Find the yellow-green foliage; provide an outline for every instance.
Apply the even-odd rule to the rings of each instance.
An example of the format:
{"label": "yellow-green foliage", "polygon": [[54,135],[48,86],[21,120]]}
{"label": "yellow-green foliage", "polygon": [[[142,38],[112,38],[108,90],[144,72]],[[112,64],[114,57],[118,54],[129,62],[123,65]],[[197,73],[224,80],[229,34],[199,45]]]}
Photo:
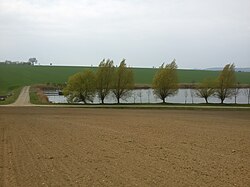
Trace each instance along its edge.
{"label": "yellow-green foliage", "polygon": [[233,89],[230,88],[233,88],[236,82],[235,69],[235,68],[234,64],[227,64],[224,68],[222,72],[220,74],[218,78],[216,87],[217,87],[215,94],[221,101],[222,104],[225,99],[225,98],[229,98],[233,96]]}
{"label": "yellow-green foliage", "polygon": [[94,97],[95,95],[96,87],[95,83],[96,79],[95,74],[90,70],[85,70],[85,71],[78,73],[75,74],[70,77],[69,78],[66,88],[64,89],[64,93],[66,97],[67,95],[70,102],[74,102],[74,101],[87,103],[88,101],[93,102]]}
{"label": "yellow-green foliage", "polygon": [[196,94],[197,96],[205,99],[206,103],[208,103],[208,98],[214,94],[215,93],[216,81],[215,79],[207,78],[205,79],[199,84],[198,85],[196,88]]}
{"label": "yellow-green foliage", "polygon": [[96,76],[96,87],[98,96],[101,100],[102,103],[104,103],[104,101],[105,97],[109,94],[112,87],[112,86],[114,75],[115,68],[112,60],[109,60],[109,59],[105,61],[105,58],[104,60],[100,62],[98,69],[97,67]]}
{"label": "yellow-green foliage", "polygon": [[178,86],[177,67],[175,60],[172,63],[160,66],[159,70],[157,71],[153,80],[153,84],[152,85],[154,90],[154,94],[161,99],[165,104],[165,101],[166,97],[175,95],[176,93],[177,95],[178,87]]}
{"label": "yellow-green foliage", "polygon": [[112,90],[116,98],[118,103],[120,102],[120,98],[125,98],[129,96],[130,92],[130,90],[134,88],[134,77],[132,69],[131,69],[126,66],[125,59],[123,59],[120,64],[118,68],[116,69],[115,70],[113,82],[113,90]]}

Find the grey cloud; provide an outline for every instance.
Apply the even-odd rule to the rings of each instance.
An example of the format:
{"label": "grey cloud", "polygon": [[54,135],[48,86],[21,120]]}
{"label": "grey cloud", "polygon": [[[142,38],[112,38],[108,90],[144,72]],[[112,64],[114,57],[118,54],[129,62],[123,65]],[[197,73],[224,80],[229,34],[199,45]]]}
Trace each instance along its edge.
{"label": "grey cloud", "polygon": [[64,0],[41,0],[1,0],[0,5],[0,60],[10,59],[19,60],[26,59],[31,56],[36,56],[41,64],[48,64],[50,60],[59,65],[66,64],[86,65],[93,64],[97,65],[102,58],[112,58],[117,61],[122,58],[128,59],[128,64],[135,66],[145,66],[150,67],[159,65],[163,62],[176,58],[179,67],[188,68],[198,68],[212,66],[222,66],[227,63],[234,61],[237,66],[249,66],[249,58],[250,28],[250,14],[248,10],[250,4],[249,0],[213,0],[209,1],[191,0],[187,1],[181,0],[145,0],[124,0],[109,0],[105,1],[97,0],[74,0],[70,1]]}

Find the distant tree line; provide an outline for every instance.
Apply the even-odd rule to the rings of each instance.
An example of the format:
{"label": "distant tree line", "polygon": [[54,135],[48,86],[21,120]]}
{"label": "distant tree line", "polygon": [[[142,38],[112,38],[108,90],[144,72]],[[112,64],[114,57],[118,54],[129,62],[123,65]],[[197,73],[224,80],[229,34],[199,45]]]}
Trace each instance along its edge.
{"label": "distant tree line", "polygon": [[0,64],[16,65],[33,65],[37,63],[38,62],[36,58],[28,58],[30,59],[26,62],[22,61],[13,61],[7,60],[3,62],[0,62]]}
{"label": "distant tree line", "polygon": [[[135,88],[133,70],[126,65],[124,58],[120,63],[119,67],[115,67],[113,61],[109,59],[103,59],[100,63],[96,71],[87,70],[75,74],[70,77],[64,89],[64,95],[67,97],[69,102],[85,102],[83,103],[93,102],[94,97],[97,95],[103,105],[105,103],[105,99],[111,92],[116,99],[117,103],[120,103],[120,100],[131,96],[131,90]],[[208,99],[212,96],[217,97],[223,105],[225,99],[235,97],[235,104],[240,88],[240,84],[236,82],[235,71],[235,64],[227,64],[216,79],[208,77],[204,79],[201,83],[194,85],[193,84],[192,99],[195,94],[198,97],[206,99],[205,100],[208,104]],[[163,64],[158,68],[152,81],[152,86],[154,95],[166,103],[166,99],[177,94],[179,89],[176,60],[174,60],[168,64]],[[250,92],[250,88],[245,94],[248,98],[248,102],[249,104]]]}

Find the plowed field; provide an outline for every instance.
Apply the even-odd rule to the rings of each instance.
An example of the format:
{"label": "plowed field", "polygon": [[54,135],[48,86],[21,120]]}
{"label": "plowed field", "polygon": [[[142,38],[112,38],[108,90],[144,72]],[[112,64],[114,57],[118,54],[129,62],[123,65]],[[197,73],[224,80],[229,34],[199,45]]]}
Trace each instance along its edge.
{"label": "plowed field", "polygon": [[227,186],[250,186],[250,111],[199,111],[171,110],[98,109],[29,107],[0,107],[0,186],[94,186]]}

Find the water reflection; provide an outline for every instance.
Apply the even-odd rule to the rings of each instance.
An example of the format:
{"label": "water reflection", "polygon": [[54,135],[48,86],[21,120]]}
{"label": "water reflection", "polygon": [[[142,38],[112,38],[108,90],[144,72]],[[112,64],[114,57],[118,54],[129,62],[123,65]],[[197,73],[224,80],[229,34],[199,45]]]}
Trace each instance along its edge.
{"label": "water reflection", "polygon": [[[123,97],[120,101],[120,103],[138,103],[136,104],[143,103],[161,103],[162,101],[153,94],[153,89],[137,89],[132,91],[129,97],[125,99]],[[179,89],[178,94],[174,96],[170,97],[167,97],[166,102],[171,103],[188,103],[186,104],[195,103],[205,103],[205,100],[202,98],[200,98],[195,95],[195,91],[192,89]],[[67,98],[61,95],[55,94],[47,94],[49,101],[53,103],[68,103]],[[237,97],[237,103],[240,104],[247,104],[247,97],[243,92],[244,89],[242,89]],[[116,98],[112,95],[114,94],[109,94],[105,99],[105,103],[110,104],[117,103]],[[209,103],[220,103],[219,99],[214,97],[210,97],[208,100]],[[225,99],[224,103],[234,103],[236,99],[232,98],[231,99],[227,98],[228,99]],[[97,104],[101,103],[101,100],[96,96],[93,103]]]}

